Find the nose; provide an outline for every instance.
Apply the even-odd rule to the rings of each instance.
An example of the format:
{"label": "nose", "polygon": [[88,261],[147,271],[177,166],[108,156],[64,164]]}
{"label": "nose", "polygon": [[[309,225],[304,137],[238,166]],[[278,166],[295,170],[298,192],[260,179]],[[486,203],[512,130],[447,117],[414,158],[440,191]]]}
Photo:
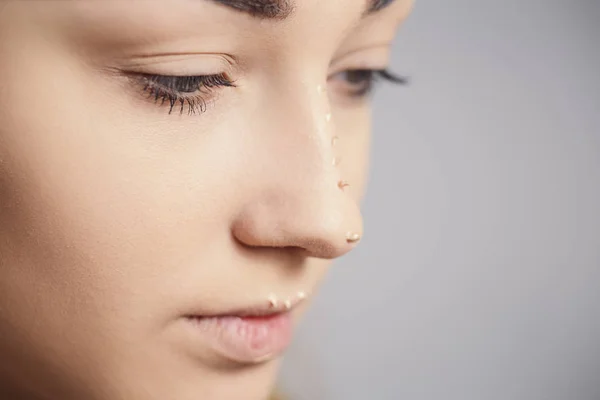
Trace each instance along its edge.
{"label": "nose", "polygon": [[232,224],[232,233],[239,242],[251,247],[290,248],[300,249],[313,258],[332,259],[344,255],[358,244],[363,234],[363,223],[358,201],[352,198],[348,185],[353,183],[341,175],[339,168],[333,160],[335,156],[335,125],[329,109],[329,102],[322,86],[314,85],[314,89],[298,88],[294,95],[283,101],[280,94],[276,103],[269,102],[260,108],[268,111],[260,125],[256,125],[245,143],[247,158],[248,162],[245,177],[254,184],[245,186],[248,194]]}

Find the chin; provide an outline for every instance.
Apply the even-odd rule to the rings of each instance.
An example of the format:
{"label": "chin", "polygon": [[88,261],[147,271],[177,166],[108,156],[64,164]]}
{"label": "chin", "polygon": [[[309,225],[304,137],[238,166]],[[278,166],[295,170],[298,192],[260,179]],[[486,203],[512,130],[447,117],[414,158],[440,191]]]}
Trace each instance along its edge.
{"label": "chin", "polygon": [[[151,367],[146,371],[130,371],[126,376],[120,372],[114,376],[114,391],[105,392],[98,396],[93,396],[94,400],[113,400],[117,399],[138,400],[264,400],[270,400],[275,386],[280,364],[280,358],[260,364],[240,366],[242,365],[215,368],[190,364],[172,368],[166,365],[158,367]],[[119,388],[119,384],[123,384],[127,375],[130,377],[127,383]]]}

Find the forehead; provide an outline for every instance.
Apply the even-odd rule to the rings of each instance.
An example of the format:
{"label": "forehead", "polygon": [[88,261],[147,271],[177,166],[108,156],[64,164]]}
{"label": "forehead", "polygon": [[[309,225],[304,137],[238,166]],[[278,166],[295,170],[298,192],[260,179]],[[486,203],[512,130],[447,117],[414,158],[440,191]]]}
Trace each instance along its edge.
{"label": "forehead", "polygon": [[[76,16],[92,22],[101,22],[108,20],[117,23],[129,23],[136,24],[139,20],[151,25],[156,24],[196,26],[202,21],[225,18],[250,24],[273,25],[298,25],[302,22],[308,23],[326,20],[333,24],[341,20],[354,25],[364,20],[378,19],[392,23],[402,19],[407,13],[413,0],[237,0],[171,0],[167,1],[77,0],[68,1],[46,1],[47,7],[57,11],[64,7],[66,12],[72,11]],[[228,28],[234,29],[238,26],[229,25]]]}
{"label": "forehead", "polygon": [[[339,49],[351,41],[354,47],[371,42],[389,42],[394,36],[397,26],[410,11],[412,0],[380,0],[376,2],[364,0],[296,0],[287,18],[275,20],[255,17],[230,5],[237,0],[177,0],[147,1],[99,0],[47,0],[35,2],[15,2],[23,17],[37,26],[50,25],[52,29],[58,29],[77,43],[97,43],[109,52],[113,49],[125,49],[131,46],[139,47],[140,43],[159,51],[164,44],[164,51],[178,51],[197,50],[200,43],[205,51],[222,51],[228,47],[245,47],[248,51],[261,43],[265,46],[273,44],[290,49],[299,49],[298,44],[307,45],[305,51],[313,47],[330,48],[335,45]],[[242,3],[236,3],[239,8]]]}

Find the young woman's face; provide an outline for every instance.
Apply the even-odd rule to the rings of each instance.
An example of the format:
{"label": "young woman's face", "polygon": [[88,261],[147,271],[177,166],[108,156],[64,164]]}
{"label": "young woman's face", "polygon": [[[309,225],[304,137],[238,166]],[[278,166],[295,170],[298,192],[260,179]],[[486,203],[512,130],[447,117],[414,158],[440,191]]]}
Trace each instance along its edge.
{"label": "young woman's face", "polygon": [[[411,0],[297,0],[295,5],[272,0],[86,1],[42,1],[0,1],[0,391],[17,393],[19,398],[88,399],[252,400],[265,398],[273,383],[279,356],[289,341],[289,333],[331,261],[352,249],[363,229],[358,205],[364,189],[369,139],[369,91],[374,73],[387,67],[391,41],[399,23],[409,12]],[[215,315],[237,316],[261,312],[276,313],[268,318],[206,318]]]}

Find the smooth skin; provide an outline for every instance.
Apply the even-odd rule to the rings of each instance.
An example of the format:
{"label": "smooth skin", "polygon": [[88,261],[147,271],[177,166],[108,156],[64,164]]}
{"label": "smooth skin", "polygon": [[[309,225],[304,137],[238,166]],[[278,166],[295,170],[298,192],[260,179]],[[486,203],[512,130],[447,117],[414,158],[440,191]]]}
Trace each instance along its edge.
{"label": "smooth skin", "polygon": [[[364,192],[370,137],[370,100],[348,95],[358,86],[343,71],[388,68],[390,45],[397,28],[411,10],[411,0],[397,0],[387,8],[363,18],[366,0],[300,0],[287,20],[261,20],[208,0],[140,1],[107,0],[57,1],[0,1],[0,398],[115,400],[261,400],[267,398],[276,376],[280,358],[252,364],[236,364],[201,346],[192,346],[184,339],[187,323],[183,317],[191,312],[214,312],[259,304],[273,294],[283,299],[302,291],[313,295],[329,264],[356,246],[346,241],[347,232],[363,233],[359,204]],[[211,75],[224,73],[235,81],[235,87],[216,88],[206,95],[206,111],[190,115],[150,99],[135,74],[182,75]],[[343,191],[337,186],[340,179],[351,183]],[[307,304],[294,311],[296,321]]]}

